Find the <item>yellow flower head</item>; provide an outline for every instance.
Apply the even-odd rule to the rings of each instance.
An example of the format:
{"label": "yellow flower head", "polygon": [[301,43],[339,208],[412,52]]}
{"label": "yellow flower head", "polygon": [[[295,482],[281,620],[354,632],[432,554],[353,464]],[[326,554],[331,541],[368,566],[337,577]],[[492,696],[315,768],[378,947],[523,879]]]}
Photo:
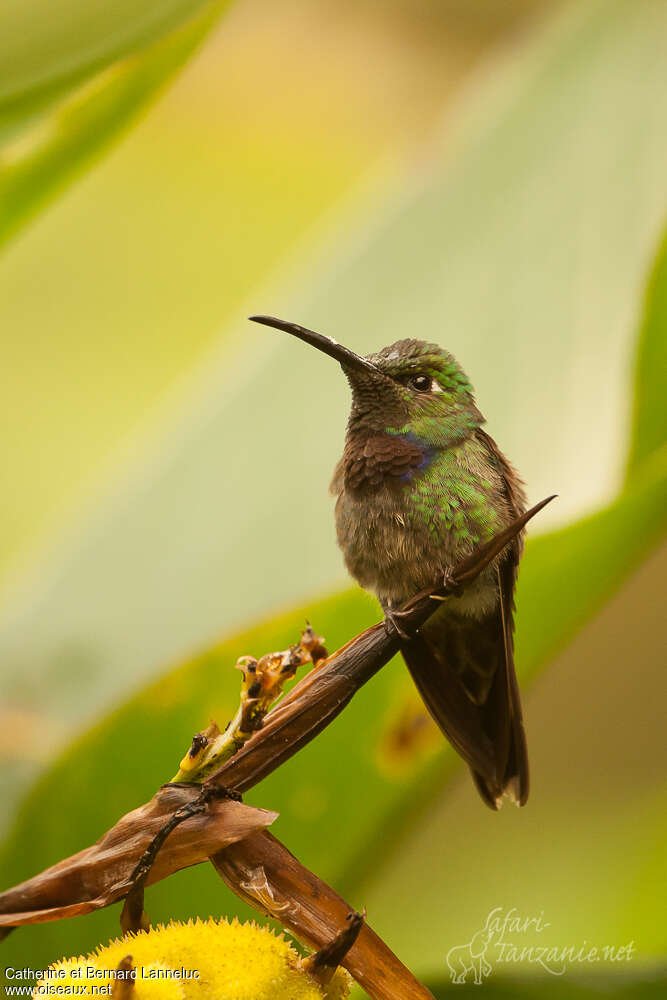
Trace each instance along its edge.
{"label": "yellow flower head", "polygon": [[[326,986],[321,985],[302,965],[298,953],[284,937],[253,923],[210,919],[204,923],[198,919],[184,924],[176,922],[112,942],[86,957],[63,960],[50,967],[48,974],[35,988],[32,996],[117,997],[138,1000],[325,1000],[342,1000],[349,996],[350,976],[340,968]],[[124,969],[122,962],[129,954],[132,960]]]}

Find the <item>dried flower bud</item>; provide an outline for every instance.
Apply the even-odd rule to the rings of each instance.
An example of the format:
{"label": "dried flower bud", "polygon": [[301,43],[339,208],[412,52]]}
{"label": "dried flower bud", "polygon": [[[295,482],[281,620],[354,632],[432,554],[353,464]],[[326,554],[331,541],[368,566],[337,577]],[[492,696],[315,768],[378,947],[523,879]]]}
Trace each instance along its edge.
{"label": "dried flower bud", "polygon": [[213,723],[205,732],[196,735],[187,753],[180,762],[179,769],[172,782],[202,782],[241,748],[251,735],[261,729],[268,712],[282,694],[285,683],[293,677],[300,666],[326,657],[327,653],[322,644],[324,640],[309,625],[302,633],[300,642],[283,651],[268,653],[259,659],[246,655],[239,658],[234,666],[243,673],[239,709],[222,734]]}

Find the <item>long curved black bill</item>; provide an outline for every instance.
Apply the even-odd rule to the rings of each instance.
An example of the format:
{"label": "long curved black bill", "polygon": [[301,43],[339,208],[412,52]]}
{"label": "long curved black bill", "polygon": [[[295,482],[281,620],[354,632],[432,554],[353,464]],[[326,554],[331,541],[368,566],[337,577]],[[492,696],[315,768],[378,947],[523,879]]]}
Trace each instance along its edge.
{"label": "long curved black bill", "polygon": [[252,321],[284,331],[298,338],[338,361],[344,368],[377,375],[381,374],[377,368],[372,363],[339,344],[333,339],[293,323],[281,320],[274,317],[262,315],[253,315],[248,318]]}

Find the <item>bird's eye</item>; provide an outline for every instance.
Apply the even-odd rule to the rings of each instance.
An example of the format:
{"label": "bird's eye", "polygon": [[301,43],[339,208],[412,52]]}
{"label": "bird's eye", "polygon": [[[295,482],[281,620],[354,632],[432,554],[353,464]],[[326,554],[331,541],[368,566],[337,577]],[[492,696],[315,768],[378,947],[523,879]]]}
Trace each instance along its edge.
{"label": "bird's eye", "polygon": [[419,392],[427,392],[431,389],[432,379],[427,375],[421,374],[412,376],[409,378],[408,383],[409,387]]}

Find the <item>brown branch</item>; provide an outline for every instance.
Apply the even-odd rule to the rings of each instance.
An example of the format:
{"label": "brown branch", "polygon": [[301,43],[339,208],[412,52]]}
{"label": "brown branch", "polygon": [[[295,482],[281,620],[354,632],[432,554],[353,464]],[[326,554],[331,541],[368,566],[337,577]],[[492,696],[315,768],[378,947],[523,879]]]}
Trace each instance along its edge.
{"label": "brown branch", "polygon": [[[315,948],[324,948],[341,933],[352,908],[324,882],[306,868],[269,831],[260,831],[215,854],[211,860],[218,873],[233,891],[256,909],[277,920],[298,938]],[[340,962],[373,1000],[433,1000],[432,994],[420,983],[370,927],[365,922],[359,929],[358,936]]]}

